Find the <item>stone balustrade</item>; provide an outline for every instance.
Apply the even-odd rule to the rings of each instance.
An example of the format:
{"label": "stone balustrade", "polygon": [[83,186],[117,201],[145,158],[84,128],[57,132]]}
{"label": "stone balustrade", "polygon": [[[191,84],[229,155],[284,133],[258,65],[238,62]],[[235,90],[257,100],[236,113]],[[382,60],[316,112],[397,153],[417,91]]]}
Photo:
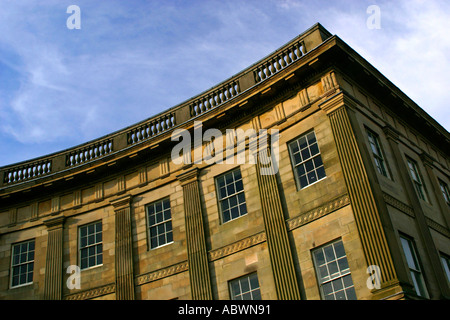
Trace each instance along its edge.
{"label": "stone balustrade", "polygon": [[42,176],[47,174],[52,171],[52,159],[41,159],[36,161],[32,161],[2,170],[3,172],[3,180],[2,178],[4,184],[9,184],[21,182]]}
{"label": "stone balustrade", "polygon": [[129,130],[127,134],[127,141],[128,145],[132,145],[136,143],[153,137],[174,127],[175,125],[175,115],[173,111],[163,115],[149,120],[143,124]]}
{"label": "stone balustrade", "polygon": [[81,148],[71,151],[66,154],[66,167],[70,167],[85,163],[111,153],[113,150],[113,144],[112,139],[107,139],[95,142]]}
{"label": "stone balustrade", "polygon": [[258,62],[225,81],[193,98],[151,118],[127,128],[74,148],[40,158],[6,166],[0,168],[0,191],[19,182],[34,180],[50,174],[56,173],[64,170],[82,166],[129,147],[151,139],[163,133],[169,132],[178,126],[240,96],[243,92],[264,81],[298,61],[308,52],[327,40],[331,36],[319,23]]}

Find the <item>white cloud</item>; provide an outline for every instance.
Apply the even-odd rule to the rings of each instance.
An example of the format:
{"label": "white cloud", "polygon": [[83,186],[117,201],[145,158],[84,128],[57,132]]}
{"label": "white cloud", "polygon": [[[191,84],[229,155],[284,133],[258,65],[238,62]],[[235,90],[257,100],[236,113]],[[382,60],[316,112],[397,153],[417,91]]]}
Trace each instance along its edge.
{"label": "white cloud", "polygon": [[41,149],[44,142],[48,147],[57,141],[68,147],[120,129],[180,103],[222,81],[250,65],[319,21],[332,33],[340,37],[383,73],[389,79],[448,129],[450,124],[445,102],[449,100],[450,66],[449,62],[450,40],[446,33],[450,26],[448,2],[415,1],[375,1],[380,6],[382,30],[369,30],[366,26],[366,9],[373,1],[343,1],[339,2],[286,0],[282,1],[246,1],[181,3],[177,2],[136,2],[139,7],[127,5],[123,2],[91,2],[79,1],[82,19],[81,30],[67,30],[65,22],[67,17],[66,8],[72,3],[60,1],[34,2],[11,2],[0,11],[0,46],[0,62],[13,76],[9,90],[0,88],[0,132],[28,148],[36,146],[35,156],[43,155]]}

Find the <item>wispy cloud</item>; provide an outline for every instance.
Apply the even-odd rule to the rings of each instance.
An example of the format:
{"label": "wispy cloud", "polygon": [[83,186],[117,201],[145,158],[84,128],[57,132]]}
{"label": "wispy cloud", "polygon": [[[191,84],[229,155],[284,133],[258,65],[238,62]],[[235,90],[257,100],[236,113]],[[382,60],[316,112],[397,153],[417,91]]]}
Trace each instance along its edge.
{"label": "wispy cloud", "polygon": [[[444,102],[449,99],[449,38],[446,33],[450,26],[449,3],[426,1],[294,1],[163,1],[76,1],[81,8],[82,30],[70,30],[66,28],[67,8],[73,1],[8,1],[0,12],[0,125],[0,144],[10,146],[14,153],[1,153],[0,166],[66,148],[117,130],[169,108],[203,91],[243,69],[277,48],[315,23],[320,22],[333,33],[338,35],[376,67],[444,126],[450,129],[450,120]],[[379,31],[366,29],[366,8],[374,2],[381,7],[381,27]]]}

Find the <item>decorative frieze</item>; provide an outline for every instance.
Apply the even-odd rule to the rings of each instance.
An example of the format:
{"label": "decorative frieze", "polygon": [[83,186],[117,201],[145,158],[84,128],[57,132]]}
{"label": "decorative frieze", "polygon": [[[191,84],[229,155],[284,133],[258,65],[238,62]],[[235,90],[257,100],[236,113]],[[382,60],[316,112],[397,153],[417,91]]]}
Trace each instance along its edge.
{"label": "decorative frieze", "polygon": [[60,199],[59,197],[55,197],[51,199],[51,214],[54,215],[58,214],[60,210]]}
{"label": "decorative frieze", "polygon": [[117,187],[118,193],[122,193],[125,192],[126,188],[125,177],[123,176],[119,176],[117,179]]}
{"label": "decorative frieze", "polygon": [[16,225],[17,221],[17,208],[11,208],[9,211],[9,222],[8,226],[11,227]]}
{"label": "decorative frieze", "polygon": [[103,183],[100,183],[95,185],[95,201],[99,201],[103,200],[104,194]]}
{"label": "decorative frieze", "polygon": [[38,219],[38,204],[39,203],[35,202],[31,204],[30,209],[30,221],[34,221]]}
{"label": "decorative frieze", "polygon": [[310,211],[304,213],[287,221],[287,226],[289,231],[293,230],[306,224],[322,217],[326,215],[342,208],[350,204],[349,198],[347,194],[344,195]]}
{"label": "decorative frieze", "polygon": [[81,190],[75,190],[73,194],[73,207],[76,207],[74,208],[81,206],[82,202],[82,195]]}
{"label": "decorative frieze", "polygon": [[170,158],[165,158],[161,160],[160,159],[159,165],[160,173],[160,177],[162,178],[168,176],[170,173],[169,164]]}
{"label": "decorative frieze", "polygon": [[392,196],[386,193],[383,193],[383,197],[386,203],[404,213],[414,218],[415,216],[413,209],[408,205],[399,200]]}
{"label": "decorative frieze", "polygon": [[308,95],[306,89],[302,89],[298,94],[300,102],[300,107],[304,107],[310,103]]}
{"label": "decorative frieze", "polygon": [[329,91],[333,90],[338,87],[338,86],[334,72],[331,72],[322,77],[321,80],[324,92],[326,93]]}
{"label": "decorative frieze", "polygon": [[189,266],[187,261],[183,261],[183,262],[164,268],[154,271],[141,275],[137,276],[135,280],[136,285],[143,285],[143,284],[151,282],[180,273],[189,270],[188,266]]}
{"label": "decorative frieze", "polygon": [[64,300],[84,300],[96,298],[105,295],[110,294],[115,292],[115,284],[113,283],[104,286],[87,290],[80,292],[79,292],[65,296]]}
{"label": "decorative frieze", "polygon": [[209,260],[214,261],[248,248],[266,241],[266,232],[260,232],[260,233],[246,238],[224,247],[210,251],[209,254]]}
{"label": "decorative frieze", "polygon": [[142,186],[146,184],[147,182],[147,171],[145,166],[143,167],[141,167],[138,172],[139,178],[139,185]]}

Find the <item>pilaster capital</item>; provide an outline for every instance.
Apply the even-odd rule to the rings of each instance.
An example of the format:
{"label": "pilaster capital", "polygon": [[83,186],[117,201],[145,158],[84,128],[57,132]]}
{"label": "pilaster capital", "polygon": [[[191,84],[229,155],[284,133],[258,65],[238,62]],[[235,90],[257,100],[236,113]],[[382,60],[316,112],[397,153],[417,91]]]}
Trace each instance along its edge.
{"label": "pilaster capital", "polygon": [[422,161],[425,166],[428,166],[432,168],[433,166],[434,161],[437,161],[427,153],[424,151],[421,152],[420,157]]}
{"label": "pilaster capital", "polygon": [[65,216],[61,215],[43,221],[43,224],[47,227],[49,231],[52,230],[62,228],[65,221]]}
{"label": "pilaster capital", "polygon": [[333,112],[342,108],[346,107],[352,110],[356,108],[356,102],[348,95],[344,93],[346,92],[340,91],[333,95],[323,102],[319,104],[319,108],[325,111],[328,116],[330,116]]}
{"label": "pilaster capital", "polygon": [[123,196],[110,201],[110,204],[114,207],[114,211],[116,211],[124,209],[129,208],[131,201],[132,196],[128,194],[128,195]]}
{"label": "pilaster capital", "polygon": [[176,176],[176,177],[180,182],[182,186],[183,186],[196,181],[198,180],[199,169],[196,167],[194,167],[190,169]]}
{"label": "pilaster capital", "polygon": [[383,131],[385,134],[387,139],[390,139],[394,141],[395,142],[397,142],[399,138],[400,133],[394,127],[389,124],[387,124],[383,127]]}

